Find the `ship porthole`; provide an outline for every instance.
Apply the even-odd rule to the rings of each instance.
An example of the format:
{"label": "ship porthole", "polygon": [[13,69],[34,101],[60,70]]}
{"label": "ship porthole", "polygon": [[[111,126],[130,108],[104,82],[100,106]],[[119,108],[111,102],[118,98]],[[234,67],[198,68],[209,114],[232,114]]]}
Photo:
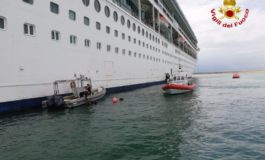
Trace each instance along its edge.
{"label": "ship porthole", "polygon": [[89,6],[90,0],[82,0],[83,3],[86,7]]}
{"label": "ship porthole", "polygon": [[133,31],[137,30],[136,29],[136,26],[134,22],[133,24]]}
{"label": "ship porthole", "polygon": [[121,24],[124,25],[125,24],[125,20],[124,16],[121,16]]}
{"label": "ship porthole", "polygon": [[131,26],[130,20],[127,20],[127,27],[130,28]]}
{"label": "ship porthole", "polygon": [[108,6],[105,6],[105,9],[104,9],[106,17],[110,17],[110,10]]}
{"label": "ship porthole", "polygon": [[113,14],[114,21],[117,22],[118,20],[118,15],[116,11],[114,11]]}
{"label": "ship porthole", "polygon": [[100,2],[97,0],[95,0],[94,3],[95,10],[98,12],[100,12],[101,8]]}

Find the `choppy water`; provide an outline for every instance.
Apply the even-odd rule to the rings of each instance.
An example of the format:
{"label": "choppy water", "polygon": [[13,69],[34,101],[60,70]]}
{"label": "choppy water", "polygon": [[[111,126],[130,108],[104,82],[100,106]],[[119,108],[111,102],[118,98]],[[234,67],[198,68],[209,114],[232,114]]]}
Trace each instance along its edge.
{"label": "choppy water", "polygon": [[229,159],[234,160],[265,159],[265,73],[261,74],[242,74],[240,80],[232,80],[230,74],[210,75],[202,75],[197,78],[198,89],[194,93],[177,96],[165,96],[161,94],[160,86],[155,86],[130,92],[122,93],[115,95],[126,100],[116,105],[112,105],[110,96],[95,106],[55,112],[46,111],[15,115],[10,115],[0,118],[0,160],[9,160],[23,159],[28,160],[98,160],[171,160],[175,159],[186,160]]}

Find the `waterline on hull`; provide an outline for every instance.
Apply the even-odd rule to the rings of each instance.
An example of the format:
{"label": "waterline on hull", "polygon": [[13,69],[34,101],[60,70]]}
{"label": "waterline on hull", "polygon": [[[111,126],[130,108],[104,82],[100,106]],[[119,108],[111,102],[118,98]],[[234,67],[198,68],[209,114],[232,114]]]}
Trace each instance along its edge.
{"label": "waterline on hull", "polygon": [[[7,102],[0,103],[0,114],[6,113],[23,111],[28,110],[37,109],[41,109],[42,103],[42,101],[46,100],[47,95],[46,97],[33,98],[29,99],[19,100],[15,101]],[[122,92],[130,91],[136,89],[148,87],[155,85],[159,85],[165,82],[163,81],[159,81],[155,82],[152,82],[139,84],[123,86],[110,88],[107,88],[107,94],[111,94],[115,93]]]}

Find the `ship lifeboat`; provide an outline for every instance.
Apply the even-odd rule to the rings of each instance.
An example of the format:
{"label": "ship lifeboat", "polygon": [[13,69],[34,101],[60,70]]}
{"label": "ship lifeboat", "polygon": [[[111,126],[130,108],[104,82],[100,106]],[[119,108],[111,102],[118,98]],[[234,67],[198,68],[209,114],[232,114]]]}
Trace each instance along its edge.
{"label": "ship lifeboat", "polygon": [[196,88],[196,84],[185,84],[171,83],[167,83],[169,84],[164,84],[166,85],[162,86],[162,90],[163,89],[165,93],[170,94],[180,94],[190,92],[194,90]]}
{"label": "ship lifeboat", "polygon": [[239,79],[240,77],[241,76],[237,73],[234,73],[233,75],[233,79]]}

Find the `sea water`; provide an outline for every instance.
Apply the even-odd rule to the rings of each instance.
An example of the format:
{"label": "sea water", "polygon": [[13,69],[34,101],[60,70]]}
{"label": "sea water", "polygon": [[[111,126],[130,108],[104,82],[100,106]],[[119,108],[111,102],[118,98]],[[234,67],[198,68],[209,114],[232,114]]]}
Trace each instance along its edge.
{"label": "sea water", "polygon": [[[197,75],[195,79],[198,87],[195,92],[176,96],[170,96],[162,94],[161,86],[156,86],[108,96],[96,105],[90,106],[84,106],[79,108],[54,112],[42,111],[11,115],[0,116],[0,160],[15,160],[19,159],[30,160],[125,160],[172,160],[176,159],[185,160],[207,160],[217,159],[234,160],[265,159],[265,73],[250,74],[241,74],[241,79],[232,79],[232,74]],[[111,101],[112,96],[125,99],[114,106]]]}

